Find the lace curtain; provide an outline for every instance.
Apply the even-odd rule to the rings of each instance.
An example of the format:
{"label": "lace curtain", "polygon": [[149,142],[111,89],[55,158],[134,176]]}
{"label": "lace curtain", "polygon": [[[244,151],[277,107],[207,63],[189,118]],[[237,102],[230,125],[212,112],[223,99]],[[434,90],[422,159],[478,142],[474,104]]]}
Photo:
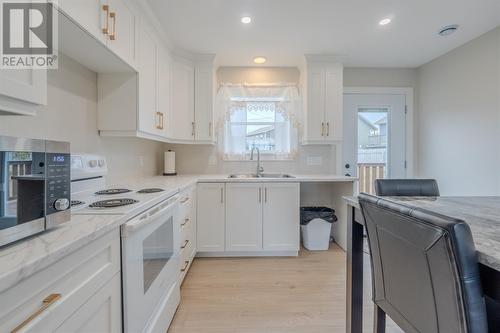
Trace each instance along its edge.
{"label": "lace curtain", "polygon": [[299,139],[301,131],[301,103],[298,90],[295,85],[283,84],[265,86],[237,85],[225,84],[220,87],[216,100],[216,132],[219,144],[219,150],[224,160],[248,160],[252,147],[258,147],[261,153],[261,160],[288,160],[296,158]]}

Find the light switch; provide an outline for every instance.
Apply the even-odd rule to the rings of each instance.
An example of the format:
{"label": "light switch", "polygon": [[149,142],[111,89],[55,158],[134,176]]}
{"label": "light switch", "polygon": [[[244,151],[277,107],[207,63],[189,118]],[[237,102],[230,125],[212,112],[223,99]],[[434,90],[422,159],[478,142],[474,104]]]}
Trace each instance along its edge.
{"label": "light switch", "polygon": [[322,157],[320,156],[308,156],[307,159],[307,165],[312,166],[321,166],[322,164]]}

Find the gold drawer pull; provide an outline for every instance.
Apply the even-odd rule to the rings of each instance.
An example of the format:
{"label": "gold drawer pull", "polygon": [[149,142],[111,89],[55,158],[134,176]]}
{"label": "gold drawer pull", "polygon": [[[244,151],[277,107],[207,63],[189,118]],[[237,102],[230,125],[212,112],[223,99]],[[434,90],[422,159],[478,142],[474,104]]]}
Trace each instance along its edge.
{"label": "gold drawer pull", "polygon": [[183,204],[187,202],[187,200],[188,202],[190,198],[188,197],[184,197],[186,198],[181,199],[180,203]]}
{"label": "gold drawer pull", "polygon": [[42,313],[59,299],[61,298],[61,294],[52,294],[48,296],[42,301],[42,306],[38,309],[25,320],[20,324],[14,328],[11,332],[12,333],[18,332],[28,324],[34,319]]}
{"label": "gold drawer pull", "polygon": [[181,227],[183,227],[191,220],[188,218],[187,217],[183,223],[181,223]]}
{"label": "gold drawer pull", "polygon": [[109,6],[107,5],[103,5],[102,8],[105,13],[105,26],[102,30],[103,34],[109,35]]}
{"label": "gold drawer pull", "polygon": [[185,261],[184,267],[181,269],[181,273],[182,272],[186,271],[188,266],[189,266],[189,261]]}
{"label": "gold drawer pull", "polygon": [[189,240],[185,240],[184,244],[181,246],[181,249],[185,249],[189,243]]}
{"label": "gold drawer pull", "polygon": [[112,35],[111,33],[109,37],[111,41],[116,39],[116,13],[114,12],[110,12],[109,17],[113,19],[113,30]]}

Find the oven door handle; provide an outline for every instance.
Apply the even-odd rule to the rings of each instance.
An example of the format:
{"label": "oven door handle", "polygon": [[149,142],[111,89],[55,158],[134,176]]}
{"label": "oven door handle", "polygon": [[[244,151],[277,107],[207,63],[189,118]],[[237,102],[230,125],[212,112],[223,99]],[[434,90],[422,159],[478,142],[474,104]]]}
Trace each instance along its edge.
{"label": "oven door handle", "polygon": [[160,203],[149,209],[145,212],[137,216],[124,224],[121,229],[121,235],[124,239],[130,236],[130,235],[143,228],[155,221],[155,218],[168,211],[178,204],[178,196],[174,196]]}

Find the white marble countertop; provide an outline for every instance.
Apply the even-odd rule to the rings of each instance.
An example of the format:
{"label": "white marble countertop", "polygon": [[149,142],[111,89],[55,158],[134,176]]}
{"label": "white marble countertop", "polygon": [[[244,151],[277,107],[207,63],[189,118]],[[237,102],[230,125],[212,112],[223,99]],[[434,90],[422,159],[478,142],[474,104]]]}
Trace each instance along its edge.
{"label": "white marble countertop", "polygon": [[[117,228],[133,216],[113,215],[73,215],[71,221],[41,234],[4,247],[0,249],[0,292],[16,284],[21,280],[54,263],[70,253],[80,248],[110,231]],[[227,175],[194,175],[160,176],[131,178],[125,182],[112,185],[136,188],[153,187],[162,187],[166,191],[156,199],[137,206],[142,211],[162,200],[199,182],[352,182],[356,178],[333,175],[292,175],[297,178],[278,178],[230,179]]]}
{"label": "white marble countertop", "polygon": [[88,215],[77,215],[72,217],[71,221],[33,237],[18,242],[3,248],[0,251],[0,293],[5,290],[13,286],[23,279],[48,266],[56,262],[72,252],[84,246],[108,232],[118,228],[125,221],[125,217],[113,215],[105,216],[96,215],[92,216]]}
{"label": "white marble countertop", "polygon": [[[405,205],[414,208],[424,209],[458,219],[465,221],[469,226],[474,240],[479,262],[500,272],[500,197],[384,197],[384,199]],[[359,208],[357,197],[344,197],[345,202],[350,205]]]}

